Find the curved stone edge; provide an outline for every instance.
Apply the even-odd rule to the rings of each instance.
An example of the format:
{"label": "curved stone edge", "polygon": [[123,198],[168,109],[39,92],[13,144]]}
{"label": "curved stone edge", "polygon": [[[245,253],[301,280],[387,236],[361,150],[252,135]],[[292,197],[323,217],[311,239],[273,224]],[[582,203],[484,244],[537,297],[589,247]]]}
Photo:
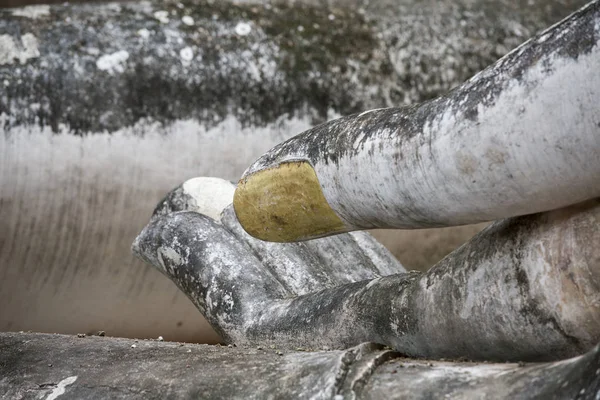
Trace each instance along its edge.
{"label": "curved stone edge", "polygon": [[[304,346],[343,348],[365,341],[383,343],[412,356],[435,358],[450,357],[466,357],[479,360],[556,360],[581,354],[595,345],[600,338],[597,288],[600,277],[597,242],[599,233],[600,201],[594,200],[563,209],[495,222],[425,274],[413,273],[397,274],[346,283],[296,297],[283,287],[281,277],[311,272],[299,264],[282,274],[276,274],[255,257],[242,239],[236,238],[225,227],[198,213],[181,211],[153,219],[137,238],[134,246],[136,253],[171,278],[219,332],[231,343],[243,344],[254,343],[287,347]],[[230,206],[225,213],[227,219],[236,220]],[[348,264],[345,269],[361,266]]]}

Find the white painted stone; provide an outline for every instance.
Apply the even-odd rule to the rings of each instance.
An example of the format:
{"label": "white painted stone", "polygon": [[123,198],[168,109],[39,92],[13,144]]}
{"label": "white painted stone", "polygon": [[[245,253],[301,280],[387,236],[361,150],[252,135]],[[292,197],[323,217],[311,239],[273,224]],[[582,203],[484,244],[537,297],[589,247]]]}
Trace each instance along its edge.
{"label": "white painted stone", "polygon": [[246,36],[250,33],[252,29],[250,25],[248,23],[244,22],[239,22],[235,27],[234,29],[235,33],[239,36]]}
{"label": "white painted stone", "polygon": [[194,57],[194,53],[192,48],[190,47],[186,47],[180,50],[180,56],[181,60],[184,65],[188,65],[192,61]]}
{"label": "white painted stone", "polygon": [[57,385],[46,399],[47,400],[54,400],[65,393],[66,389],[66,387],[72,384],[76,381],[78,377],[76,376],[73,376],[66,378],[59,382]]}
{"label": "white painted stone", "polygon": [[114,72],[120,73],[124,72],[127,61],[129,57],[129,53],[125,50],[121,50],[113,53],[104,55],[99,58],[96,63],[97,68],[101,70],[106,71],[111,74],[116,73]]}
{"label": "white painted stone", "polygon": [[13,64],[17,59],[20,64],[25,64],[27,60],[39,57],[40,53],[38,49],[38,40],[32,33],[26,33],[22,36],[20,41],[7,34],[0,35],[0,65],[9,64]]}
{"label": "white painted stone", "polygon": [[165,24],[169,22],[169,14],[167,11],[161,10],[162,11],[157,11],[153,14],[156,19]]}
{"label": "white painted stone", "polygon": [[144,39],[148,39],[149,38],[151,33],[148,29],[144,28],[141,29],[137,31],[138,35]]}
{"label": "white painted stone", "polygon": [[50,5],[31,5],[29,6],[21,7],[13,9],[12,12],[13,15],[32,19],[36,19],[40,17],[46,16],[50,14]]}
{"label": "white painted stone", "polygon": [[230,182],[221,178],[203,177],[198,177],[186,181],[183,185],[184,192],[194,198],[196,202],[196,211],[209,217],[216,221],[220,221],[222,212],[227,206],[233,202],[233,197],[235,190],[235,186]]}
{"label": "white painted stone", "polygon": [[187,16],[187,15],[182,17],[182,23],[183,23],[188,26],[193,26],[195,22],[193,18],[191,16]]}

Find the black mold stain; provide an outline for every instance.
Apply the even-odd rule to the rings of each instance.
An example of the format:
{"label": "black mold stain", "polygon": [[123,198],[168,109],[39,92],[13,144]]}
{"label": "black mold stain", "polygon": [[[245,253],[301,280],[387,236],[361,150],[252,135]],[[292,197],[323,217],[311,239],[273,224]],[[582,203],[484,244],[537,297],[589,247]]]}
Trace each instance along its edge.
{"label": "black mold stain", "polygon": [[[261,126],[283,115],[293,116],[304,111],[317,123],[327,120],[327,111],[333,109],[342,113],[358,112],[365,105],[349,94],[353,89],[350,79],[356,69],[351,60],[356,60],[364,66],[372,60],[377,44],[370,25],[362,15],[352,10],[302,4],[277,3],[261,5],[205,1],[181,2],[154,2],[150,11],[135,4],[121,4],[119,8],[103,8],[100,12],[92,5],[52,6],[50,17],[34,21],[16,17],[0,18],[0,30],[20,38],[19,32],[32,32],[39,41],[40,58],[29,59],[25,65],[11,64],[0,66],[0,83],[6,80],[9,84],[0,96],[0,112],[10,115],[12,122],[4,128],[32,124],[51,127],[56,133],[62,124],[76,134],[117,130],[146,118],[165,124],[175,120],[193,118],[210,126],[220,122],[227,114],[233,114],[245,125]],[[98,57],[122,50],[130,53],[122,72],[109,73],[96,68]],[[271,63],[272,76],[264,76],[264,69],[259,69],[260,77],[253,77],[248,63]],[[178,51],[187,46],[194,48],[196,57],[187,67],[182,64]],[[235,25],[240,22],[250,23],[253,30],[246,36],[235,35]],[[170,23],[163,25],[151,14],[159,9],[169,12]],[[180,22],[183,15],[190,15],[196,23],[190,27]],[[153,33],[145,40],[137,33],[142,27]],[[36,111],[29,110],[32,103],[40,103]],[[173,32],[182,39],[182,44],[173,39]]]}
{"label": "black mold stain", "polygon": [[[218,123],[227,115],[233,115],[245,125],[261,126],[283,117],[308,116],[315,125],[326,120],[328,110],[347,115],[366,109],[405,103],[407,92],[414,92],[409,101],[422,101],[436,97],[490,63],[500,54],[487,49],[481,55],[468,48],[448,48],[454,64],[443,57],[424,60],[404,60],[411,72],[400,74],[396,72],[390,55],[400,48],[398,34],[386,34],[402,28],[372,18],[370,13],[352,8],[293,2],[269,2],[254,4],[200,0],[154,2],[145,5],[123,3],[113,7],[86,4],[50,6],[50,15],[33,20],[15,16],[8,10],[0,10],[0,30],[17,39],[30,32],[38,39],[41,57],[28,60],[25,64],[0,65],[0,84],[10,83],[0,87],[0,112],[10,115],[4,123],[5,132],[16,126],[40,125],[81,134],[118,130],[148,118],[163,124],[179,119],[194,119],[209,127]],[[524,1],[517,12],[512,4],[477,5],[476,10],[459,3],[446,17],[467,21],[463,34],[471,40],[489,41],[510,48],[522,37],[503,22],[506,18],[528,29],[537,29],[558,20],[582,1],[577,1],[568,6],[557,0],[544,7],[530,6]],[[97,69],[96,62],[99,56],[126,50],[129,56],[123,72],[112,74]],[[562,51],[573,56],[587,51],[591,43],[590,26],[579,43],[565,45]],[[247,60],[273,62],[269,76],[263,68],[257,81],[248,70]],[[187,68],[182,65],[178,52],[185,46],[194,47],[197,57]],[[235,35],[234,28],[238,22],[249,22],[253,28],[247,36]],[[423,5],[407,2],[408,15],[420,16]],[[169,22],[163,25],[152,14],[160,9],[169,13]],[[498,26],[488,24],[479,31],[472,16],[475,11],[478,21],[498,21]],[[185,14],[191,16],[196,23],[189,27],[180,21]],[[449,70],[457,77],[449,82],[439,76]],[[152,32],[146,40],[137,33],[140,27]],[[423,27],[425,36],[439,35],[438,31]],[[173,31],[182,38],[180,43],[172,37]],[[367,94],[367,88],[377,88],[377,93]],[[416,36],[407,49],[420,40]]]}

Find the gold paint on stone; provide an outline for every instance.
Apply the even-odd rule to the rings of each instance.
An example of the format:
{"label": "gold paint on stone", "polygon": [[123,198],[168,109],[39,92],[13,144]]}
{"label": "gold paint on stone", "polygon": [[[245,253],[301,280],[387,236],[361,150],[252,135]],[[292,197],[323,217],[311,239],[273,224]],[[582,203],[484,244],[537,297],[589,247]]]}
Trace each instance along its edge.
{"label": "gold paint on stone", "polygon": [[316,174],[312,166],[306,161],[285,162],[277,166],[256,172],[240,180],[234,195],[233,205],[238,219],[244,229],[251,235],[259,239],[274,242],[286,242],[304,240],[320,237],[330,234],[346,232],[350,230],[330,207],[323,193]]}

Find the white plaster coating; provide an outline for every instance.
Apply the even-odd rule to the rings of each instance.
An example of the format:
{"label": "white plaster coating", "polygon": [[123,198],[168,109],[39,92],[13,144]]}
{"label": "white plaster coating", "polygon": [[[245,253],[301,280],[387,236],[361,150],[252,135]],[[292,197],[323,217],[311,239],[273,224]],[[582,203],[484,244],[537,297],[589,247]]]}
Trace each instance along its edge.
{"label": "white plaster coating", "polygon": [[[476,269],[470,273],[466,283],[466,287],[464,291],[466,294],[461,310],[459,312],[459,316],[463,319],[469,319],[472,315],[475,308],[475,315],[478,310],[478,308],[482,306],[479,302],[481,298],[478,288],[485,287],[490,278],[488,272],[489,268],[495,268],[496,262],[489,262],[487,259],[482,267]],[[500,292],[495,294],[500,295]]]}
{"label": "white plaster coating", "polygon": [[[110,133],[96,133],[82,137],[70,134],[67,126],[59,126],[59,131],[54,134],[48,126],[40,129],[37,125],[11,128],[11,135],[0,135],[0,147],[8,150],[5,167],[0,170],[5,174],[2,179],[4,189],[17,182],[17,172],[29,165],[39,165],[40,171],[56,176],[56,186],[60,188],[61,176],[66,177],[72,174],[69,169],[77,166],[90,173],[90,181],[100,171],[104,171],[98,185],[106,185],[110,183],[129,185],[132,178],[128,169],[151,171],[155,185],[161,186],[167,183],[166,190],[172,189],[173,183],[182,176],[192,177],[217,175],[228,180],[237,180],[246,165],[274,145],[288,138],[296,132],[308,129],[311,125],[310,118],[291,118],[283,117],[264,127],[243,127],[242,123],[233,116],[229,116],[214,127],[208,128],[194,120],[178,120],[167,126],[148,120],[143,120],[135,125]],[[54,187],[45,173],[38,180],[30,175],[28,183],[45,186]],[[0,122],[3,127],[10,117],[5,114],[0,114]],[[162,169],[153,168],[157,164],[161,165]],[[146,187],[150,188],[154,185],[149,182]]]}
{"label": "white plaster coating", "polygon": [[40,55],[38,48],[38,40],[32,33],[25,33],[20,40],[6,34],[0,35],[0,65],[9,64],[13,64],[15,60],[18,60],[20,64],[25,64],[30,59],[39,57]]}
{"label": "white plaster coating", "polygon": [[163,247],[159,249],[159,254],[160,254],[165,257],[166,257],[172,261],[178,266],[183,264],[184,260],[175,250],[169,247]]}
{"label": "white plaster coating", "polygon": [[235,26],[234,30],[237,35],[242,36],[246,36],[250,33],[252,29],[250,25],[248,23],[244,22],[240,22]]}
{"label": "white plaster coating", "polygon": [[[584,227],[595,227],[600,219],[600,210],[594,215],[586,212],[573,216],[560,215],[560,211],[556,211],[553,219],[548,224],[553,226],[534,240],[532,244],[523,255],[524,263],[529,266],[527,272],[532,296],[541,304],[549,304],[548,309],[564,331],[573,336],[591,339],[588,332],[592,331],[588,325],[598,323],[600,317],[597,312],[600,308],[600,296],[594,281],[588,278],[597,274],[597,266],[593,258],[589,259],[583,247],[598,243],[600,236],[597,229],[591,229],[595,236],[589,235],[588,242],[582,242],[577,233]],[[572,221],[566,229],[562,220],[570,217]],[[558,263],[564,263],[568,268],[557,268]]]}
{"label": "white plaster coating", "polygon": [[139,36],[145,39],[147,39],[149,38],[151,33],[148,29],[144,28],[140,29],[137,32]]}
{"label": "white plaster coating", "polygon": [[186,16],[188,15],[184,16],[183,16],[181,20],[183,21],[181,22],[188,26],[193,26],[195,22],[193,18],[190,16]]}
{"label": "white plaster coating", "polygon": [[[385,227],[408,228],[420,227],[420,215],[426,215],[426,223],[441,226],[474,223],[561,207],[600,195],[600,156],[600,120],[595,99],[600,98],[600,81],[598,74],[600,47],[596,45],[590,52],[575,59],[547,55],[526,73],[520,82],[514,78],[497,97],[493,106],[479,106],[477,124],[465,118],[457,105],[452,104],[430,124],[423,126],[423,134],[403,143],[400,151],[406,156],[397,163],[394,157],[398,149],[390,141],[390,132],[380,132],[367,140],[356,155],[340,157],[339,164],[316,160],[315,169],[329,204],[346,223],[357,228],[374,227],[364,224],[368,220],[386,220]],[[298,153],[286,155],[286,159],[302,159],[301,148]],[[419,139],[434,137],[430,147],[424,146]],[[413,221],[410,210],[417,210]],[[362,171],[356,180],[354,171]]]}
{"label": "white plaster coating", "polygon": [[192,61],[194,57],[194,53],[192,48],[190,47],[186,47],[180,50],[180,56],[181,60],[184,65],[189,65],[191,61]]}
{"label": "white plaster coating", "polygon": [[[491,242],[486,245],[486,257],[477,257],[478,247],[463,249],[463,260],[452,277],[447,274],[437,273],[420,282],[423,304],[438,304],[446,300],[439,293],[447,293],[448,287],[460,281],[452,300],[456,308],[456,317],[448,317],[447,310],[424,306],[421,327],[433,335],[428,339],[433,343],[443,343],[446,338],[446,332],[460,330],[465,336],[472,337],[471,346],[484,346],[496,338],[500,329],[506,337],[528,336],[537,337],[543,333],[545,342],[566,345],[565,337],[575,337],[583,342],[594,343],[600,328],[600,296],[595,288],[598,266],[593,255],[585,247],[600,240],[600,234],[595,228],[600,217],[600,205],[592,201],[532,217],[518,230],[508,227],[509,221],[499,221],[493,225],[502,232],[508,229],[513,238],[505,243]],[[529,312],[523,313],[532,303],[554,322],[532,322]],[[529,352],[537,345],[536,351],[541,352],[545,350],[544,344],[529,345],[522,351]],[[440,321],[454,319],[458,322],[449,327],[443,326]],[[476,334],[473,329],[475,325],[479,325]]]}
{"label": "white plaster coating", "polygon": [[409,364],[416,366],[429,367],[423,370],[422,380],[431,382],[437,379],[446,379],[450,376],[455,375],[460,375],[462,379],[468,380],[482,378],[486,378],[508,372],[513,372],[518,365],[509,363],[503,364],[492,364],[488,365],[482,364],[464,365],[456,365],[456,363],[439,362],[422,364],[413,361]]}
{"label": "white plaster coating", "polygon": [[36,19],[40,17],[46,16],[50,14],[50,5],[32,5],[13,9],[12,12],[13,15],[32,19]]}
{"label": "white plaster coating", "polygon": [[96,65],[98,69],[105,71],[111,74],[116,72],[120,73],[124,72],[127,61],[129,57],[129,53],[125,50],[121,50],[110,54],[106,54],[102,56],[96,61]]}
{"label": "white plaster coating", "polygon": [[162,11],[157,11],[153,14],[156,19],[165,24],[169,22],[169,15],[168,11],[160,10]]}
{"label": "white plaster coating", "polygon": [[193,198],[196,203],[196,211],[211,218],[217,222],[221,220],[221,213],[227,206],[233,202],[233,197],[235,190],[235,186],[230,182],[224,179],[207,177],[198,177],[186,181],[183,185],[184,192]]}
{"label": "white plaster coating", "polygon": [[66,389],[66,387],[72,384],[76,381],[78,377],[76,376],[71,376],[60,381],[50,394],[46,398],[46,400],[54,400],[65,393]]}
{"label": "white plaster coating", "polygon": [[358,115],[360,117],[368,114],[375,111],[382,110],[385,108],[377,108],[375,109],[367,110],[363,112]]}

